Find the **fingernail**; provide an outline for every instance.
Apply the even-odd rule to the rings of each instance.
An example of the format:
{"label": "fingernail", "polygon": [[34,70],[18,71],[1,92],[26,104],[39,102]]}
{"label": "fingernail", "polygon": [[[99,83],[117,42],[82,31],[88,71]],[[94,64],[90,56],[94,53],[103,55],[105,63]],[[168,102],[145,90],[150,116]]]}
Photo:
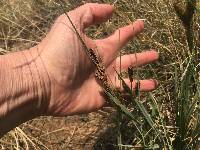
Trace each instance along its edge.
{"label": "fingernail", "polygon": [[138,19],[136,20],[146,21],[148,19]]}
{"label": "fingernail", "polygon": [[141,21],[142,21],[144,25],[145,26],[147,19],[143,19],[141,18],[136,20]]}
{"label": "fingernail", "polygon": [[153,81],[155,85],[155,87],[158,87],[159,86],[159,82],[157,80],[153,80]]}

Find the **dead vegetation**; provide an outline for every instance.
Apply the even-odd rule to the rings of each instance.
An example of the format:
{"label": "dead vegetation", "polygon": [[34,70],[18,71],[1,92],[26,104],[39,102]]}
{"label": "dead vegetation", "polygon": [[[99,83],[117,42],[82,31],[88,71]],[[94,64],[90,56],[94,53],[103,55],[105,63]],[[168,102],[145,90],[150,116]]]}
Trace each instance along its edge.
{"label": "dead vegetation", "polygon": [[[160,60],[152,65],[145,66],[139,69],[140,74],[140,78],[145,78],[149,77],[157,78],[160,83],[159,88],[151,94],[159,104],[162,115],[169,129],[169,133],[173,131],[169,128],[175,126],[174,111],[174,105],[176,97],[173,93],[174,71],[174,66],[177,66],[179,74],[183,73],[185,69],[184,63],[187,59],[189,50],[184,32],[184,28],[181,22],[177,16],[173,5],[176,0],[154,0],[150,1],[140,0],[88,0],[84,1],[66,0],[68,10],[72,9],[84,3],[89,2],[109,3],[115,5],[116,11],[111,20],[101,25],[91,27],[87,33],[94,38],[101,38],[111,34],[114,30],[131,22],[138,18],[145,19],[145,31],[134,41],[130,43],[122,50],[127,53],[132,53],[135,48],[138,51],[154,48],[158,50],[160,54]],[[72,117],[62,118],[42,117],[28,122],[8,133],[5,137],[0,140],[1,149],[93,149],[116,149],[116,115],[114,109],[109,109],[86,115]],[[2,54],[12,51],[20,50],[31,47],[39,42],[45,35],[48,31],[56,17],[63,13],[57,0],[25,0],[0,0],[0,48]],[[198,51],[200,44],[200,18],[197,12],[194,17],[194,42]],[[143,98],[143,102],[148,105],[148,98]],[[129,136],[132,130],[126,131]],[[171,138],[175,137],[172,132]],[[125,139],[130,140],[127,137]]]}

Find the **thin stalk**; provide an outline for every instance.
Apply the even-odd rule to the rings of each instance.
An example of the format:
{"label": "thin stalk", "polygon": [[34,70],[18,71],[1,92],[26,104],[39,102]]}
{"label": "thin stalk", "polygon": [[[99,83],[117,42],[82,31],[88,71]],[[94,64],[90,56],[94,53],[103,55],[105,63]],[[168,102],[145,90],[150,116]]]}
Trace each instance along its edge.
{"label": "thin stalk", "polygon": [[[122,150],[123,147],[120,145],[124,144],[122,142],[122,136],[121,132],[122,122],[123,116],[121,111],[119,107],[117,110],[118,117],[117,118],[118,124],[117,122],[118,130],[118,138],[117,138],[119,150]],[[120,75],[122,75],[121,62],[121,49],[120,52]],[[118,38],[119,36],[118,40],[118,44],[120,44],[120,29],[119,31],[119,35]],[[120,79],[120,90],[122,88],[121,81]]]}

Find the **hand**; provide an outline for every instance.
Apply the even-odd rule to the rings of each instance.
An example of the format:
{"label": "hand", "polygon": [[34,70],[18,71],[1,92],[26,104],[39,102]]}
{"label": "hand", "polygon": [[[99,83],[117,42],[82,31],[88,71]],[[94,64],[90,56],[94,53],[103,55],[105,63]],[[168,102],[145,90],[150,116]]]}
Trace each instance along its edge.
{"label": "hand", "polygon": [[[91,112],[100,108],[105,105],[105,97],[102,96],[102,89],[95,78],[94,74],[95,68],[86,54],[79,39],[75,33],[66,15],[64,13],[56,20],[50,31],[44,40],[37,46],[37,50],[42,59],[50,80],[51,84],[50,88],[51,92],[47,111],[45,115],[62,116]],[[85,42],[88,48],[97,49],[105,67],[108,75],[114,84],[116,74],[113,67],[119,70],[120,63],[117,56],[118,50],[122,48],[126,43],[143,30],[144,26],[143,22],[140,20],[135,21],[133,24],[120,28],[120,42],[119,39],[119,31],[114,32],[112,35],[104,39],[93,40],[85,35],[84,30],[91,25],[93,25],[108,20],[111,16],[114,10],[113,6],[102,4],[86,4],[82,6],[68,13],[68,14]],[[121,63],[122,70],[126,70],[130,66],[140,66],[156,60],[158,59],[158,53],[153,50],[137,54],[137,63],[136,65],[135,54],[126,55],[122,56],[122,65]],[[154,90],[157,86],[157,82],[151,79],[149,80],[140,80],[140,87],[141,91],[149,91]],[[119,87],[118,80],[115,88]],[[125,80],[130,86],[129,80],[125,79]],[[134,82],[133,87],[134,89]]]}

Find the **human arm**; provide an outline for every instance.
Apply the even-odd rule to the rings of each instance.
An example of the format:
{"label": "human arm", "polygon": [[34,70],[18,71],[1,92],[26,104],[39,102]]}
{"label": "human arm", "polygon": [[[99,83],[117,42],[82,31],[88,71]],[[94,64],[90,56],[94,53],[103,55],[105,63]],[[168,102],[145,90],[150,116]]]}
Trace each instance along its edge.
{"label": "human arm", "polygon": [[[1,71],[0,83],[2,87],[0,94],[0,131],[2,135],[17,125],[41,115],[64,116],[90,112],[97,110],[104,106],[105,102],[105,98],[102,94],[102,89],[96,80],[94,75],[95,69],[86,54],[79,39],[73,30],[70,23],[65,14],[58,17],[47,36],[37,45],[28,50],[12,53],[4,56],[0,56],[0,73]],[[85,41],[87,46],[88,47],[94,49],[97,47],[102,60],[105,65],[107,73],[113,82],[114,82],[116,74],[113,68],[119,69],[119,59],[117,56],[118,50],[122,48],[127,42],[142,31],[144,27],[142,21],[138,20],[127,26],[120,28],[120,43],[118,31],[105,39],[93,40],[84,34],[84,29],[94,24],[103,22],[110,18],[114,10],[113,6],[100,4],[86,4],[68,13],[73,22]],[[136,65],[135,54],[126,55],[122,57],[122,69],[125,70],[130,66],[138,66],[143,65],[158,59],[157,51],[151,50],[137,54],[137,63]],[[150,79],[149,80],[140,80],[140,89],[143,91],[151,91],[157,87],[157,81]],[[119,81],[115,86],[119,88]],[[128,80],[126,80],[128,84],[130,84]]]}
{"label": "human arm", "polygon": [[48,105],[48,100],[50,95],[49,90],[50,82],[46,71],[42,63],[41,59],[39,59],[37,55],[37,51],[35,47],[31,48],[31,49],[0,56],[0,86],[1,84],[0,93],[0,137],[11,129],[24,122],[34,118],[38,116],[43,115]]}

